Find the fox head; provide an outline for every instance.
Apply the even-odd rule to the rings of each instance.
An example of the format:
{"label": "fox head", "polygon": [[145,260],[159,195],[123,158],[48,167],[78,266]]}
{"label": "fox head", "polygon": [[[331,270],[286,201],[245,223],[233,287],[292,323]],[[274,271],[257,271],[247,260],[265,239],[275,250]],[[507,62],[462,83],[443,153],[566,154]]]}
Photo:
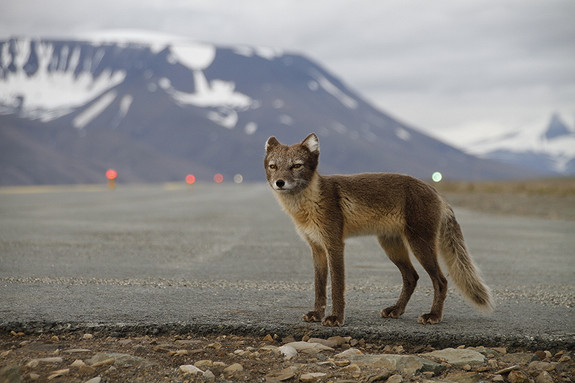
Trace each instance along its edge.
{"label": "fox head", "polygon": [[267,181],[274,190],[279,193],[296,193],[306,188],[312,180],[317,168],[319,160],[319,141],[317,135],[313,133],[305,138],[301,143],[289,146],[283,145],[274,137],[270,137],[266,143],[266,152],[264,163]]}

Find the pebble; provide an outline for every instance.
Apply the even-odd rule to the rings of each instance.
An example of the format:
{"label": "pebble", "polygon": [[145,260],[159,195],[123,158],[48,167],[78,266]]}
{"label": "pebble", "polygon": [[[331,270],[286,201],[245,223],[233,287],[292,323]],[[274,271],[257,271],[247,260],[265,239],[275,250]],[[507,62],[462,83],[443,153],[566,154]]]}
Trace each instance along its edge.
{"label": "pebble", "polygon": [[345,359],[340,359],[336,360],[333,360],[333,362],[336,366],[341,367],[347,366],[351,364],[351,362],[349,360]]}
{"label": "pebble", "polygon": [[529,382],[529,379],[525,373],[519,370],[514,370],[509,373],[507,380],[511,383],[525,383]]}
{"label": "pebble", "polygon": [[73,367],[78,368],[86,366],[86,363],[83,361],[79,359],[76,359],[71,365],[70,363],[70,367]]}
{"label": "pebble", "polygon": [[360,355],[364,354],[361,351],[355,348],[351,348],[335,355],[335,358],[346,358],[350,356]]}
{"label": "pebble", "polygon": [[485,359],[484,355],[476,351],[468,349],[459,349],[447,348],[447,349],[432,351],[434,352],[427,353],[420,355],[423,357],[427,357],[444,359],[450,364],[455,366],[476,365],[480,365],[484,363]]}
{"label": "pebble", "polygon": [[269,334],[267,334],[264,338],[264,340],[265,342],[274,343],[274,341],[273,337]]}
{"label": "pebble", "polygon": [[529,362],[528,368],[529,370],[536,371],[551,371],[555,369],[555,365],[553,363],[540,361],[534,361],[530,363]]}
{"label": "pebble", "polygon": [[26,367],[33,368],[37,367],[40,363],[55,363],[53,364],[61,363],[63,362],[63,358],[59,357],[47,357],[45,358],[33,359],[26,364]]}
{"label": "pebble", "polygon": [[57,370],[52,372],[48,377],[47,379],[50,380],[67,375],[70,371],[70,369],[60,369],[62,370]]}
{"label": "pebble", "polygon": [[85,382],[86,383],[100,383],[102,378],[100,376],[96,376],[98,377],[95,377]]}
{"label": "pebble", "polygon": [[212,348],[216,350],[218,350],[222,348],[222,347],[221,343],[217,342],[212,343],[207,345],[208,348]]}
{"label": "pebble", "polygon": [[195,366],[193,365],[180,365],[179,367],[179,371],[187,375],[190,375],[203,374],[204,372]]}
{"label": "pebble", "polygon": [[295,377],[295,374],[297,370],[297,367],[293,366],[291,366],[276,372],[269,373],[271,374],[266,375],[266,380],[271,381],[280,381],[280,382],[289,380]]}
{"label": "pebble", "polygon": [[493,359],[491,359],[487,361],[487,364],[490,369],[496,369],[498,368],[498,364],[497,360]]}
{"label": "pebble", "polygon": [[449,382],[464,383],[477,383],[481,381],[481,377],[477,373],[471,372],[463,372],[455,370],[447,375],[444,380]]}
{"label": "pebble", "polygon": [[211,370],[207,370],[203,373],[203,377],[204,381],[209,382],[214,382],[216,378],[216,377],[213,372],[209,371]]}
{"label": "pebble", "polygon": [[535,383],[554,383],[554,381],[549,372],[545,371],[539,373],[535,379]]}
{"label": "pebble", "polygon": [[224,375],[228,377],[232,377],[237,374],[243,371],[243,367],[242,365],[238,363],[235,363],[227,367],[223,370]]}
{"label": "pebble", "polygon": [[518,365],[514,365],[500,370],[495,373],[501,375],[506,374],[514,370],[516,370],[520,368],[520,366]]}
{"label": "pebble", "polygon": [[349,365],[340,369],[341,372],[349,373],[353,374],[357,373],[361,373],[361,368],[356,364],[349,364]]}
{"label": "pebble", "polygon": [[79,348],[76,348],[72,349],[68,349],[63,351],[66,353],[71,353],[69,354],[78,353],[82,353],[91,352],[91,350],[87,349]]}
{"label": "pebble", "polygon": [[399,374],[395,374],[395,375],[390,376],[387,381],[387,383],[401,383],[403,381],[403,377],[400,375]]}
{"label": "pebble", "polygon": [[299,342],[292,342],[284,346],[290,346],[294,348],[298,352],[302,352],[308,354],[316,354],[323,351],[334,351],[334,349],[330,347],[323,345],[319,343],[313,343],[301,341]]}
{"label": "pebble", "polygon": [[296,356],[298,352],[297,351],[296,349],[288,344],[289,345],[284,345],[280,347],[279,346],[279,351],[283,354],[286,359],[288,360]]}
{"label": "pebble", "polygon": [[196,367],[202,369],[200,368],[212,367],[213,365],[213,361],[209,360],[200,360],[193,364],[195,365]]}
{"label": "pebble", "polygon": [[518,353],[513,353],[504,355],[501,359],[502,360],[509,363],[516,364],[526,364],[532,361],[533,361],[535,354],[531,353],[520,352]]}
{"label": "pebble", "polygon": [[304,383],[313,383],[319,381],[319,380],[328,375],[325,373],[321,373],[317,372],[319,373],[306,373],[301,375],[300,377],[300,381]]}

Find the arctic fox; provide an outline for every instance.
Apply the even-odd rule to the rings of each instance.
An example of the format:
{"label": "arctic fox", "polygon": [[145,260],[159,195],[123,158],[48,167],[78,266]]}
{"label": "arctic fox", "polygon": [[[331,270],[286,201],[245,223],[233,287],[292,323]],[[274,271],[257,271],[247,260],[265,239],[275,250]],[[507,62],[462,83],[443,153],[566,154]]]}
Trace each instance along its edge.
{"label": "arctic fox", "polygon": [[[383,317],[397,318],[404,313],[407,304],[415,288],[419,277],[410,260],[408,247],[430,276],[434,290],[434,297],[430,312],[420,316],[418,321],[423,324],[436,324],[442,319],[444,302],[447,292],[447,280],[440,269],[437,253],[441,252],[453,281],[465,297],[479,309],[485,312],[494,310],[489,289],[484,283],[467,251],[462,233],[452,209],[430,185],[410,176],[388,173],[372,173],[322,176],[317,171],[319,156],[319,139],[312,133],[300,143],[291,146],[283,145],[273,136],[267,140],[264,164],[267,180],[281,206],[291,217],[300,236],[307,241],[312,251],[315,279],[315,308],[303,316],[303,320],[309,322],[321,322],[325,326],[343,326],[345,301],[344,243],[345,237],[363,235],[375,235],[386,254],[399,269],[403,280],[403,288],[395,305],[383,309],[381,313]],[[332,296],[332,314],[325,317],[328,268],[331,276]]]}

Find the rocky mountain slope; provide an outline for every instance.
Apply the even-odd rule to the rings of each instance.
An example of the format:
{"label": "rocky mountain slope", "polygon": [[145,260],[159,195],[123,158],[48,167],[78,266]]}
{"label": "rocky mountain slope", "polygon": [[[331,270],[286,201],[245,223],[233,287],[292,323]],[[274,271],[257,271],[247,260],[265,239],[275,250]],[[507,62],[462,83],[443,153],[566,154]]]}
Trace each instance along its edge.
{"label": "rocky mountain slope", "polygon": [[320,136],[322,154],[320,168],[323,173],[371,171],[402,172],[426,179],[437,170],[452,179],[532,177],[536,172],[475,157],[428,136],[376,109],[332,74],[313,61],[301,55],[270,49],[245,46],[219,47],[210,44],[148,39],[144,42],[88,40],[72,41],[14,38],[0,42],[0,184],[49,184],[101,182],[106,168],[118,170],[120,182],[153,182],[182,180],[188,172],[195,174],[198,180],[209,180],[218,171],[228,181],[236,174],[242,174],[244,180],[257,181],[264,179],[262,164],[264,142],[272,134],[285,143],[298,142],[312,131]]}

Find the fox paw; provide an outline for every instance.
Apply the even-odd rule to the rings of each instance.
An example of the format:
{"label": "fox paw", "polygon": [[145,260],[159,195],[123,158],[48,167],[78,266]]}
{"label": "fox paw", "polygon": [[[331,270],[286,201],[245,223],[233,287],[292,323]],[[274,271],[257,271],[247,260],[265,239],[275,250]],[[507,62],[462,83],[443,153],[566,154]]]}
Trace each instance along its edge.
{"label": "fox paw", "polygon": [[303,321],[308,322],[319,322],[322,320],[323,314],[316,311],[310,311],[302,317]]}
{"label": "fox paw", "polygon": [[387,318],[392,318],[396,319],[400,317],[404,312],[404,310],[399,308],[397,305],[395,305],[386,308],[382,310],[381,315],[382,317]]}
{"label": "fox paw", "polygon": [[334,315],[333,315],[325,317],[322,321],[322,325],[328,327],[339,327],[343,326],[344,322],[344,319]]}
{"label": "fox paw", "polygon": [[428,324],[436,324],[440,322],[441,318],[441,316],[436,314],[428,313],[430,314],[423,314],[418,318],[418,322],[425,325]]}

